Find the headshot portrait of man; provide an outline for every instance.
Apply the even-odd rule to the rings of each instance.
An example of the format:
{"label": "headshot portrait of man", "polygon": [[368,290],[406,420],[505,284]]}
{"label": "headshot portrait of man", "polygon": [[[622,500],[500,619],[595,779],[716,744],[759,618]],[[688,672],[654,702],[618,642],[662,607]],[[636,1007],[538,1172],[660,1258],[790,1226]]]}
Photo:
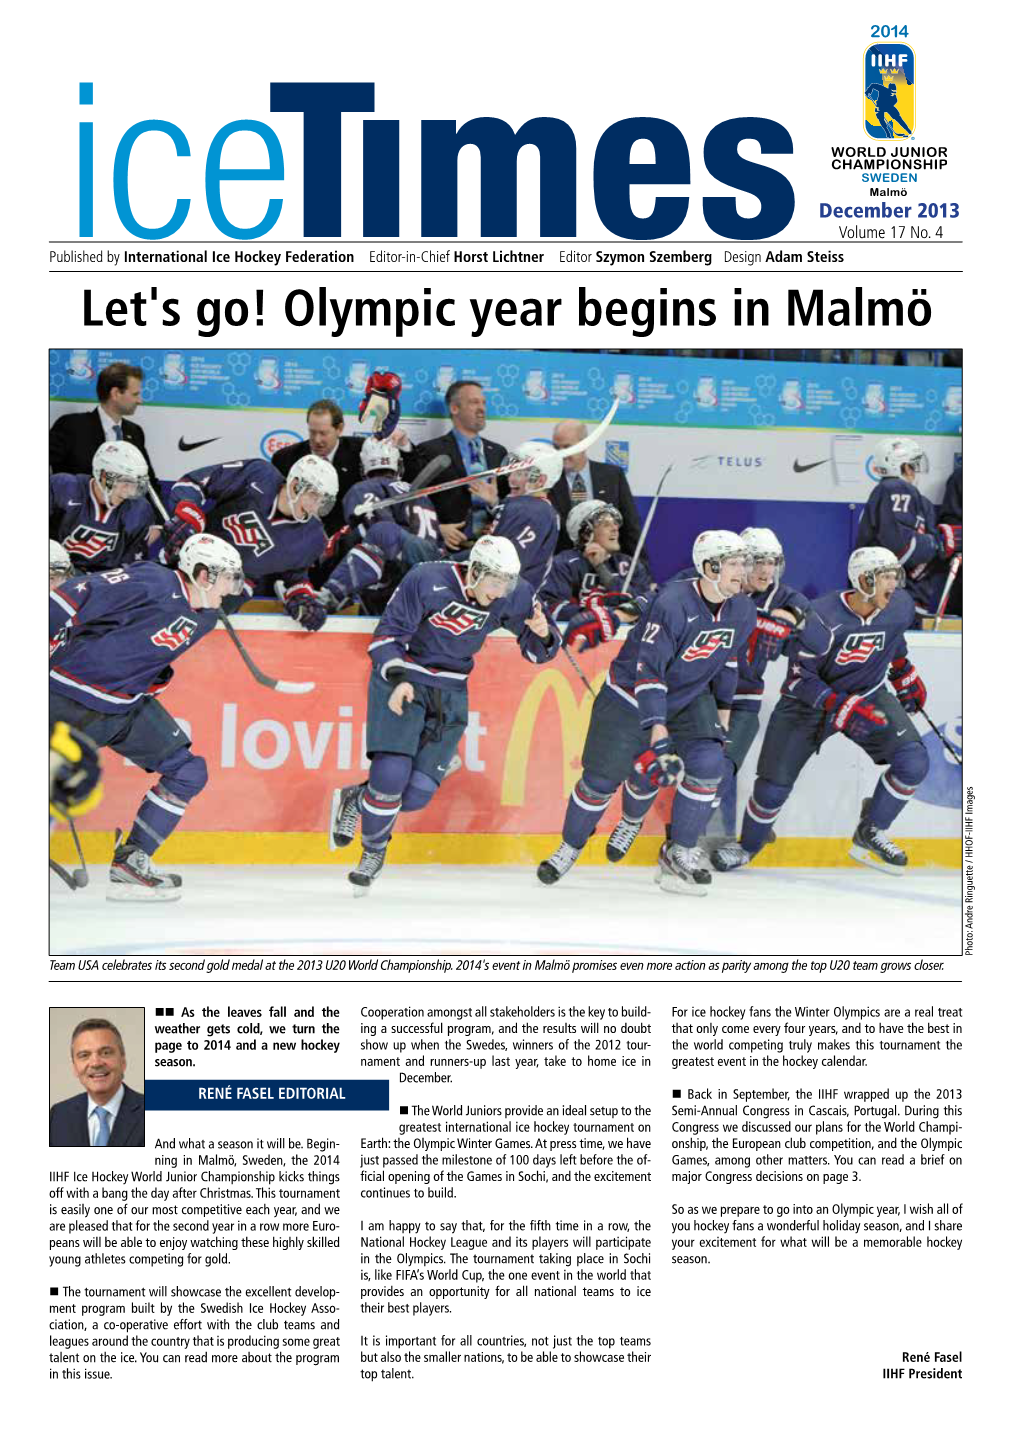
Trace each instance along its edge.
{"label": "headshot portrait of man", "polygon": [[64,1147],[144,1147],[144,1097],[125,1084],[127,1057],[121,1032],[113,1022],[104,1018],[90,1017],[82,1020],[74,1027],[70,1041],[71,1069],[84,1092],[52,1105],[50,1112],[50,1145]]}

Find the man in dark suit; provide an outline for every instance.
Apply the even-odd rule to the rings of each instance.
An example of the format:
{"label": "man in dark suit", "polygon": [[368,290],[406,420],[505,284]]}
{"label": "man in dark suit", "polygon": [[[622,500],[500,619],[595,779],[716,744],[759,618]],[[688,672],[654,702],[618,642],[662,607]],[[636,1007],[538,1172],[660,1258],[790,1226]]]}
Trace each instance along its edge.
{"label": "man in dark suit", "polygon": [[[570,549],[571,543],[565,527],[566,518],[573,505],[588,499],[605,500],[621,513],[620,548],[625,555],[633,555],[639,539],[641,526],[635,503],[625,474],[620,467],[589,460],[587,453],[583,451],[563,459],[563,474],[549,493],[549,499],[561,515],[561,539],[558,549]],[[586,424],[576,421],[563,421],[557,425],[553,433],[553,444],[557,450],[562,450],[584,439],[588,433]]]}
{"label": "man in dark suit", "polygon": [[144,430],[130,419],[142,402],[141,387],[144,372],[139,368],[117,360],[104,368],[97,378],[98,407],[92,411],[63,414],[51,425],[49,442],[49,462],[51,474],[91,475],[94,454],[104,442],[119,440],[130,442],[142,452],[149,470],[150,480],[156,477],[146,450]]}
{"label": "man in dark suit", "polygon": [[89,1018],[76,1025],[71,1037],[71,1061],[75,1073],[85,1090],[83,1094],[56,1104],[50,1110],[50,1146],[71,1147],[144,1147],[144,1097],[124,1084],[126,1057],[121,1033],[113,1023],[103,1018]]}
{"label": "man in dark suit", "polygon": [[[337,473],[339,488],[335,503],[328,514],[320,518],[328,536],[344,526],[343,500],[348,490],[363,479],[360,464],[360,452],[366,436],[344,436],[344,417],[341,407],[331,400],[323,399],[312,403],[306,414],[308,439],[280,449],[272,455],[272,464],[285,478],[295,463],[306,455],[313,454],[332,463]],[[418,452],[402,429],[396,429],[390,438],[401,452],[404,462],[403,479],[410,483],[420,468]]]}
{"label": "man in dark suit", "polygon": [[[502,464],[508,454],[504,446],[480,437],[486,423],[485,395],[481,385],[473,381],[457,380],[447,389],[445,398],[453,429],[443,435],[418,446],[418,453],[422,466],[441,454],[451,461],[451,468],[443,474],[442,481],[465,477],[476,471],[490,470]],[[447,550],[454,552],[471,543],[470,522],[473,494],[483,505],[496,503],[497,487],[489,480],[439,493],[432,498],[439,520],[441,534]],[[504,481],[498,488],[498,496],[505,496],[509,490]]]}

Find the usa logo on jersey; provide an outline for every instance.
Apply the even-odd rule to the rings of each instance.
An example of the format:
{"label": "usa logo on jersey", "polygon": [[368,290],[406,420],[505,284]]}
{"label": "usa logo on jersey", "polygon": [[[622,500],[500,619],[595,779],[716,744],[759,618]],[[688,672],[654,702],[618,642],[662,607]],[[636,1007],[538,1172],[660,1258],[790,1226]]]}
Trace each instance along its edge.
{"label": "usa logo on jersey", "polygon": [[69,554],[90,560],[108,552],[114,552],[120,539],[117,533],[97,530],[87,525],[78,525],[61,543]]}
{"label": "usa logo on jersey", "polygon": [[455,600],[428,618],[433,626],[447,631],[456,636],[461,636],[473,630],[483,630],[489,616],[488,610],[473,608]]}
{"label": "usa logo on jersey", "polygon": [[233,513],[224,517],[221,523],[237,547],[250,550],[254,558],[258,558],[272,549],[274,544],[266,529],[261,517],[253,509],[239,513]]}
{"label": "usa logo on jersey", "polygon": [[709,658],[720,648],[732,649],[735,638],[734,628],[717,628],[701,632],[682,654],[681,659],[685,661],[697,661]]}
{"label": "usa logo on jersey", "polygon": [[881,632],[864,632],[851,634],[847,636],[835,658],[835,665],[862,664],[884,648],[885,635]]}
{"label": "usa logo on jersey", "polygon": [[151,639],[154,644],[175,651],[188,642],[197,629],[197,624],[194,620],[181,616],[152,635]]}

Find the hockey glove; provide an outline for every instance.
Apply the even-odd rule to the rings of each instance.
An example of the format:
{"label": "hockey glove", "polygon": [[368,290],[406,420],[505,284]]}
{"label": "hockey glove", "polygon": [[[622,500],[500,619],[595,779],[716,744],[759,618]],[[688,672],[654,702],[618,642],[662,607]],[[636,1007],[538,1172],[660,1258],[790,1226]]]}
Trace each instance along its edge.
{"label": "hockey glove", "polygon": [[942,523],[937,527],[939,550],[942,557],[947,559],[962,550],[962,525],[957,525]]}
{"label": "hockey glove", "polygon": [[401,378],[392,372],[375,371],[368,379],[358,413],[359,421],[363,421],[378,438],[387,438],[396,429],[400,418],[399,396],[402,388]]}
{"label": "hockey glove", "polygon": [[921,677],[908,658],[904,657],[894,662],[890,668],[889,679],[897,696],[907,713],[917,712],[925,706],[927,699],[927,689]]}
{"label": "hockey glove", "polygon": [[857,742],[865,741],[887,726],[889,721],[880,711],[859,695],[845,695],[831,691],[823,704],[823,709],[829,714],[833,727]]}
{"label": "hockey glove", "polygon": [[764,658],[767,662],[777,659],[782,652],[784,646],[797,627],[777,618],[771,617],[763,613],[759,613],[748,643],[747,659],[749,665],[753,665],[756,656]]}
{"label": "hockey glove", "polygon": [[50,737],[50,814],[78,816],[89,812],[102,799],[101,771],[98,747],[88,736],[59,720],[53,727]]}
{"label": "hockey glove", "polygon": [[681,775],[683,768],[680,758],[671,750],[672,742],[670,738],[666,737],[655,743],[636,758],[634,768],[647,780],[658,787],[665,787],[675,784]]}
{"label": "hockey glove", "polygon": [[597,596],[593,595],[588,598],[588,608],[579,612],[568,625],[565,637],[567,647],[576,643],[581,651],[598,645],[614,636],[619,626],[619,621],[612,611],[607,608]]}
{"label": "hockey glove", "polygon": [[308,583],[300,583],[284,592],[283,601],[287,614],[305,629],[311,631],[319,630],[325,622],[327,615],[326,609]]}
{"label": "hockey glove", "polygon": [[180,501],[164,530],[164,545],[168,565],[172,566],[176,564],[182,546],[192,535],[202,533],[205,528],[205,515],[199,506],[189,501]]}

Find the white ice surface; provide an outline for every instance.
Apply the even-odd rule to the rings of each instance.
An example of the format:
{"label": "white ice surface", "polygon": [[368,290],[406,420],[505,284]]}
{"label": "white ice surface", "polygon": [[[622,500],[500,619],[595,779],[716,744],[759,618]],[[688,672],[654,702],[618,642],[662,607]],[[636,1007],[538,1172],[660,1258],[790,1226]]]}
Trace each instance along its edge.
{"label": "white ice surface", "polygon": [[413,954],[471,956],[499,953],[528,955],[669,953],[687,955],[813,954],[827,956],[954,953],[961,949],[960,873],[949,869],[921,868],[896,879],[864,868],[750,870],[717,878],[703,899],[667,894],[652,882],[652,868],[579,867],[554,887],[541,886],[530,867],[388,866],[365,898],[356,900],[346,879],[347,859],[343,866],[183,866],[184,898],[171,904],[106,902],[106,867],[91,866],[89,887],[72,893],[51,876],[51,952],[75,955],[174,953],[265,955]]}

